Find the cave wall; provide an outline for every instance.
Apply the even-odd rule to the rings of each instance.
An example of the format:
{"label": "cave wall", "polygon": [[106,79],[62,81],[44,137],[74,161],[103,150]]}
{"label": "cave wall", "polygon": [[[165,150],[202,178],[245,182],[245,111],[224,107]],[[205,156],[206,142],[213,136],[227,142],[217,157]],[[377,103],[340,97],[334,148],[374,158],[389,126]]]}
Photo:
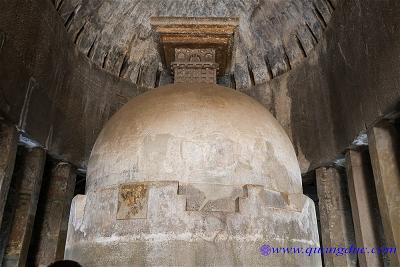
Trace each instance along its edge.
{"label": "cave wall", "polygon": [[[381,117],[395,109],[399,99],[400,47],[400,2],[393,0],[347,0],[335,5],[335,10],[322,38],[304,60],[289,71],[265,83],[259,84],[245,91],[271,110],[290,135],[297,150],[303,172],[332,161],[364,130]],[[86,55],[80,53],[67,33],[63,20],[50,1],[0,1],[0,116],[17,125],[32,139],[47,147],[51,155],[84,168],[92,146],[105,121],[130,98],[144,91],[126,80],[120,79],[90,61]]]}
{"label": "cave wall", "polygon": [[[400,2],[396,0],[348,0],[342,2],[337,8],[325,32],[325,36],[319,43],[313,53],[306,58],[303,63],[285,74],[263,85],[263,90],[267,89],[272,92],[273,103],[271,108],[275,115],[291,136],[296,148],[303,172],[331,162],[337,158],[360,134],[384,116],[395,111],[400,98]],[[256,88],[255,93],[262,90]]]}
{"label": "cave wall", "polygon": [[75,49],[73,42],[68,38],[63,22],[50,1],[28,1],[17,0],[13,1],[0,1],[0,116],[7,121],[16,125],[31,139],[48,149],[50,155],[66,160],[80,167],[84,167],[92,146],[105,121],[122,105],[130,98],[138,93],[137,87],[133,84],[115,77],[91,63]]}
{"label": "cave wall", "polygon": [[155,16],[224,17],[238,17],[240,21],[235,38],[235,51],[232,61],[232,67],[225,77],[224,85],[241,90],[246,90],[255,84],[259,84],[274,78],[288,71],[303,60],[304,56],[311,52],[319,39],[322,38],[325,27],[329,22],[335,8],[341,0],[223,0],[215,1],[193,0],[149,0],[145,1],[137,0],[121,0],[117,1],[97,0],[86,1],[82,0],[53,0],[55,7],[62,18],[67,31],[80,51],[93,61],[96,65],[109,71],[115,75],[126,78],[139,85],[150,88],[156,87],[163,84],[163,80],[168,80],[170,71],[162,66],[162,57],[158,52],[157,37],[150,25],[150,17]]}

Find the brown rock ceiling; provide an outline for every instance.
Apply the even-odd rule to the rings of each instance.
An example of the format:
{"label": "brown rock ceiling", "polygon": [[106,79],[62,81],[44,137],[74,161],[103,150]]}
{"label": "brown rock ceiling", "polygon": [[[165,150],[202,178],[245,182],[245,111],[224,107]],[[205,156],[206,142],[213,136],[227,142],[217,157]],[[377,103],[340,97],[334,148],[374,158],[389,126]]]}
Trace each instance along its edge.
{"label": "brown rock ceiling", "polygon": [[260,84],[284,73],[292,68],[307,56],[320,39],[339,0],[145,0],[53,0],[54,4],[63,20],[67,30],[80,51],[86,55],[96,64],[117,76],[131,81],[140,86],[151,88],[168,82],[169,74],[163,69],[157,49],[156,38],[150,26],[149,18],[153,16],[186,16],[209,17],[240,17],[240,25],[237,38],[233,65],[230,77],[225,77],[219,82],[235,88],[248,88],[255,84]]}

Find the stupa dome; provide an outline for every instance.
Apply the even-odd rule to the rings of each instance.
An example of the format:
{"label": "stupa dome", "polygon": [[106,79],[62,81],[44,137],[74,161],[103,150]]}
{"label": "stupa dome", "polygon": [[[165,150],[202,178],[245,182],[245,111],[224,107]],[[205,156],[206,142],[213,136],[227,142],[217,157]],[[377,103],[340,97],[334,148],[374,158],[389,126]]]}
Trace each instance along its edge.
{"label": "stupa dome", "polygon": [[263,185],[267,189],[281,192],[302,193],[300,170],[293,147],[286,133],[270,112],[255,100],[237,91],[213,84],[171,84],[150,91],[133,99],[111,118],[100,134],[93,149],[88,167],[87,192],[123,183],[153,181],[177,181],[184,184],[240,186],[247,184]]}
{"label": "stupa dome", "polygon": [[79,195],[74,198],[69,223],[65,258],[75,260],[86,266],[264,266],[296,265],[309,266],[321,266],[320,257],[316,254],[300,259],[291,254],[271,254],[267,259],[260,254],[260,248],[265,244],[274,247],[295,247],[319,246],[314,204],[310,199],[302,194],[301,176],[293,147],[286,133],[270,113],[256,101],[240,92],[213,84],[201,83],[188,84],[176,83],[152,90],[133,99],[114,115],[101,132],[93,149],[88,167],[86,196]]}

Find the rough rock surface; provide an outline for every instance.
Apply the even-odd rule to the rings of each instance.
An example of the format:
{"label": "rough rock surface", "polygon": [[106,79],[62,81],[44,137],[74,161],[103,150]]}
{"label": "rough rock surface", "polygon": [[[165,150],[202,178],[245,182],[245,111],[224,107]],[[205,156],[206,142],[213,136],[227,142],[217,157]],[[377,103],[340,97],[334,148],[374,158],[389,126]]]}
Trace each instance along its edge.
{"label": "rough rock surface", "polygon": [[[400,0],[377,1],[373,0],[348,0],[344,1],[330,1],[336,9],[319,43],[297,67],[267,82],[248,88],[237,88],[254,98],[268,108],[283,126],[296,147],[304,172],[332,161],[363,131],[381,117],[396,109],[400,98],[400,64],[398,58],[400,51],[400,16]],[[98,134],[109,117],[133,96],[140,94],[145,90],[102,69],[77,50],[68,34],[61,18],[50,1],[16,0],[0,2],[0,115],[10,123],[18,125],[21,117],[24,126],[23,130],[34,140],[46,147],[51,155],[85,168],[93,144]],[[229,77],[221,77],[220,82],[235,87],[235,81]],[[247,73],[246,60],[236,69]],[[169,76],[160,75],[160,84],[168,83]],[[244,61],[249,54],[241,54]],[[23,110],[24,105],[30,108]]]}
{"label": "rough rock surface", "polygon": [[240,17],[240,24],[236,41],[235,57],[232,72],[234,82],[230,85],[241,89],[267,81],[289,70],[307,56],[320,39],[339,0],[230,0],[181,0],[177,1],[165,0],[150,0],[146,1],[132,0],[111,1],[107,0],[54,0],[54,4],[64,21],[65,27],[81,52],[86,55],[97,65],[116,75],[130,80],[138,85],[151,88],[159,85],[160,76],[169,75],[162,68],[155,35],[150,26],[149,20],[151,16]]}

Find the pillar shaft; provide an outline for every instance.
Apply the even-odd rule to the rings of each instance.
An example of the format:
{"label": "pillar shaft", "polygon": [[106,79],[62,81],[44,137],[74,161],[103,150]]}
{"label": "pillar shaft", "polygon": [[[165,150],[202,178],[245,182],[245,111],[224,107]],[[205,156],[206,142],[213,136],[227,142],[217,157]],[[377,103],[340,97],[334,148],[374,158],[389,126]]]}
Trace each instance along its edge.
{"label": "pillar shaft", "polygon": [[43,222],[38,230],[40,231],[40,237],[37,244],[37,250],[35,258],[36,266],[47,266],[54,261],[63,259],[68,223],[69,214],[71,202],[74,195],[75,182],[76,176],[74,167],[67,163],[57,163],[52,169],[51,174],[46,183],[45,199],[43,206]]}
{"label": "pillar shaft", "polygon": [[[368,152],[365,152],[349,150],[346,155],[346,165],[348,181],[348,186],[355,232],[357,247],[362,248],[369,248],[369,249],[381,246],[381,234],[382,230],[375,190],[371,165],[370,164]],[[382,255],[371,253],[367,253],[363,254],[358,254],[360,266],[383,266]]]}
{"label": "pillar shaft", "polygon": [[2,266],[6,267],[11,266],[25,266],[35,217],[37,204],[41,186],[42,178],[46,155],[45,151],[40,148],[35,148],[31,150],[24,149],[21,162],[19,162],[18,171],[14,175],[12,183],[15,182],[16,196],[15,211],[8,241],[6,248]]}
{"label": "pillar shaft", "polygon": [[[0,223],[2,222],[5,204],[10,186],[14,165],[16,155],[18,138],[16,130],[14,126],[10,126],[0,123]],[[1,261],[1,255],[0,257],[0,263]]]}
{"label": "pillar shaft", "polygon": [[[354,243],[354,232],[349,200],[348,198],[346,181],[339,171],[333,168],[320,168],[316,170],[317,193],[318,193],[320,217],[321,228],[322,246],[323,248],[348,247]],[[324,255],[324,262],[327,267],[334,266],[356,266],[357,260],[355,254],[349,254],[344,257],[338,257],[333,254],[325,253]]]}
{"label": "pillar shaft", "polygon": [[[369,148],[373,170],[381,217],[384,228],[384,233],[386,242],[386,246],[400,248],[400,137],[394,126],[387,123],[385,123],[371,129],[368,134],[369,142]],[[400,266],[400,252],[394,254],[389,254],[391,266]]]}

